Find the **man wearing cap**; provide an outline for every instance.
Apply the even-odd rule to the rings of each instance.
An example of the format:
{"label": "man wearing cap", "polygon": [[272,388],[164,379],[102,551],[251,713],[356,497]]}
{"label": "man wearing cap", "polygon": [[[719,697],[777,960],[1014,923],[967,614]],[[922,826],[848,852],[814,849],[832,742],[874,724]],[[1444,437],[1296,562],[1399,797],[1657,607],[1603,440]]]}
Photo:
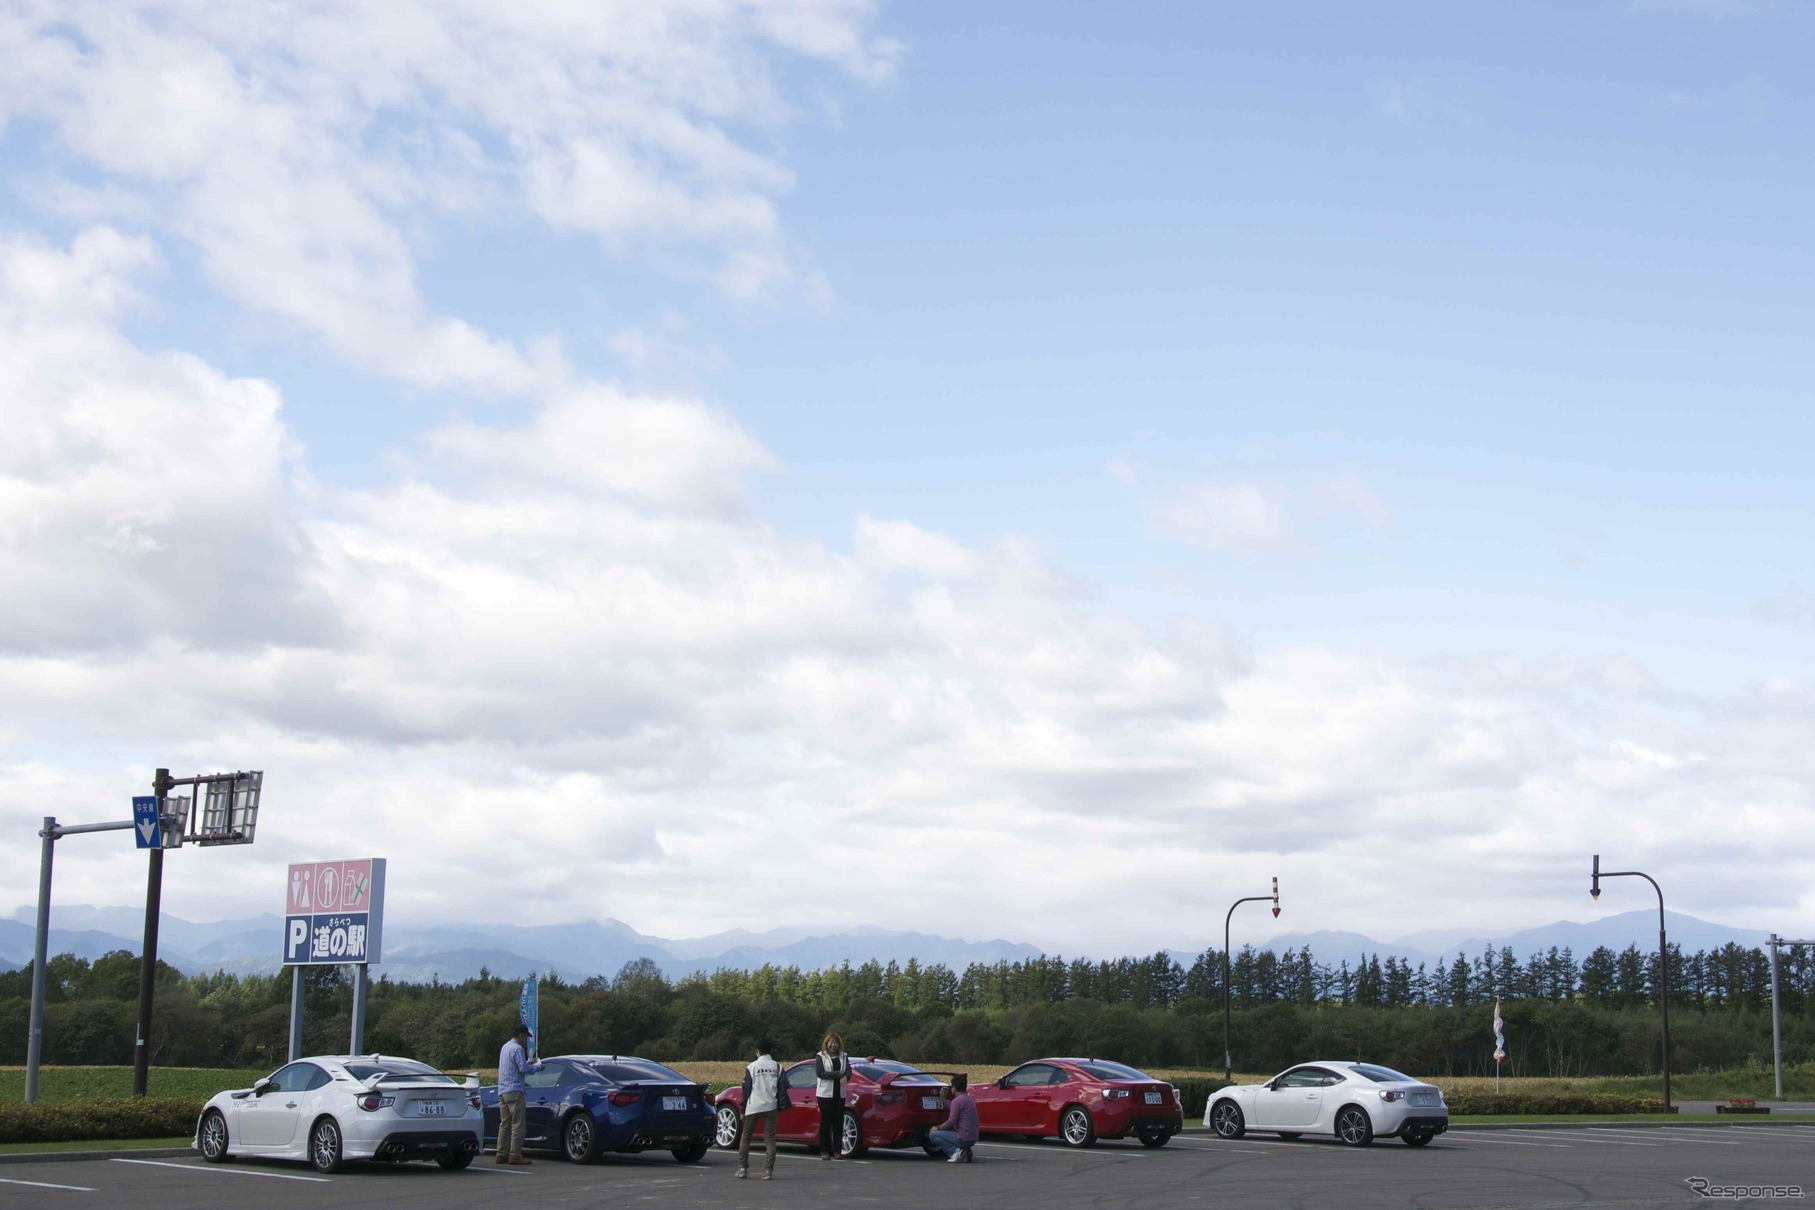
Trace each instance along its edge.
{"label": "man wearing cap", "polygon": [[499,1120],[495,1163],[502,1165],[526,1165],[533,1162],[523,1157],[525,1117],[525,1074],[542,1070],[543,1064],[528,1059],[527,1044],[532,1032],[520,1021],[501,1051],[498,1064]]}

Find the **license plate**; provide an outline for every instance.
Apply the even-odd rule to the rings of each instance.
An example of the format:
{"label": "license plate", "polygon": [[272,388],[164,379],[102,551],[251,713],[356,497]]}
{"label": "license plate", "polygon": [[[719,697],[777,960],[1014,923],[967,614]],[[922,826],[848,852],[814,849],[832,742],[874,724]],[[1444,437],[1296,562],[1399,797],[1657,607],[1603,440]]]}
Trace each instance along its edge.
{"label": "license plate", "polygon": [[945,1107],[943,1099],[937,1096],[923,1096],[921,1099],[922,1109],[935,1110],[939,1110]]}
{"label": "license plate", "polygon": [[663,1111],[685,1111],[689,1108],[688,1098],[684,1096],[664,1096],[661,1100],[661,1107]]}
{"label": "license plate", "polygon": [[1411,1098],[1412,1105],[1428,1106],[1436,1103],[1435,1098],[1432,1094],[1424,1093],[1414,1093]]}
{"label": "license plate", "polygon": [[1153,1105],[1163,1104],[1162,1095],[1159,1091],[1147,1091],[1144,1098],[1146,1104]]}
{"label": "license plate", "polygon": [[419,1102],[419,1116],[446,1116],[446,1102],[437,1100]]}

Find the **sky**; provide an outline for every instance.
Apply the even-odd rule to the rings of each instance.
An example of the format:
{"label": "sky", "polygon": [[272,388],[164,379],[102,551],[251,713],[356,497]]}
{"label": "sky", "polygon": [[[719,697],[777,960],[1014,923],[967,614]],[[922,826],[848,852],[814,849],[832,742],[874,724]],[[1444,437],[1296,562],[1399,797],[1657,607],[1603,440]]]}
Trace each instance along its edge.
{"label": "sky", "polygon": [[[1209,942],[1229,901],[1282,883],[1282,927],[1402,935],[1434,924],[1503,930],[1646,907],[1642,886],[1587,899],[1589,855],[1659,877],[1676,911],[1790,934],[1815,922],[1813,571],[1814,153],[1809,6],[1753,0],[1227,5],[758,0],[320,3],[246,9],[189,3],[8,0],[0,20],[0,830],[0,911],[35,901],[37,822],[121,819],[154,770],[267,772],[257,843],[171,856],[165,909],[198,921],[276,911],[288,861],[386,855],[393,918],[538,923],[612,917],[665,937],[786,926],[903,928],[1106,954]],[[55,899],[101,906],[142,902],[144,861],[118,835],[60,842]]]}

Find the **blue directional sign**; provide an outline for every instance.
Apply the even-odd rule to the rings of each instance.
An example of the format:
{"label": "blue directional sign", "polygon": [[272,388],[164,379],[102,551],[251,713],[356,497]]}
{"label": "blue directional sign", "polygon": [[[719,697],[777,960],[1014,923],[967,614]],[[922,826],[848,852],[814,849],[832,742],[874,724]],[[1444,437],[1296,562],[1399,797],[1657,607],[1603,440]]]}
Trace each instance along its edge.
{"label": "blue directional sign", "polygon": [[158,810],[158,799],[153,796],[139,796],[132,799],[135,826],[134,831],[136,847],[140,849],[154,849],[162,847],[161,823]]}

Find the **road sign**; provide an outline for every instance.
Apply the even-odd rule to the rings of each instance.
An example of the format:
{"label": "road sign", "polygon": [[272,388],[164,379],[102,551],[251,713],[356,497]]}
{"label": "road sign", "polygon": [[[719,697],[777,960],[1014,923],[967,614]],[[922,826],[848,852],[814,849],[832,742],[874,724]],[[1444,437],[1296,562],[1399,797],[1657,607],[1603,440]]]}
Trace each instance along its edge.
{"label": "road sign", "polygon": [[158,799],[154,796],[136,796],[132,798],[135,844],[138,849],[156,849],[162,847],[162,832],[158,809]]}
{"label": "road sign", "polygon": [[288,869],[283,951],[283,965],[373,964],[381,960],[385,858],[291,864]]}

